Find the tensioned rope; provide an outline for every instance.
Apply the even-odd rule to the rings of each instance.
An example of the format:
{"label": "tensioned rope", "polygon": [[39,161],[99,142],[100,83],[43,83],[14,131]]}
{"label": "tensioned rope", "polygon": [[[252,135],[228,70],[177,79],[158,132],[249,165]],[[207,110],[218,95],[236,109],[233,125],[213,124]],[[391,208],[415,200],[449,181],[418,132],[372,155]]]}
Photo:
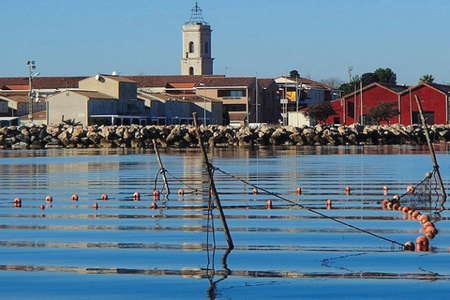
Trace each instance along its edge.
{"label": "tensioned rope", "polygon": [[272,192],[264,188],[258,186],[246,180],[232,174],[210,164],[209,167],[219,172],[236,180],[240,181],[245,184],[253,187],[279,199],[300,207],[310,212],[320,216],[356,230],[370,235],[379,239],[395,244],[404,248],[403,244],[399,242],[382,236],[363,229],[356,226],[327,215],[316,210],[307,207],[294,201],[288,199],[278,194]]}

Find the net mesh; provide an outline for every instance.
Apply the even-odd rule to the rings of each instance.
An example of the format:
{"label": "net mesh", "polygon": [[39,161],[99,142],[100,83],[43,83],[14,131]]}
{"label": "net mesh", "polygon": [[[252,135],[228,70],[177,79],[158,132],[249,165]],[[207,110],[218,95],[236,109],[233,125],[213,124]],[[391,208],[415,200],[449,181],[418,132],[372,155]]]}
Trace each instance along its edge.
{"label": "net mesh", "polygon": [[407,206],[423,211],[427,211],[431,214],[432,213],[439,212],[441,209],[441,196],[438,183],[436,176],[436,171],[426,173],[424,179],[418,183],[414,185],[409,185],[406,192],[399,196],[399,201],[402,206]]}

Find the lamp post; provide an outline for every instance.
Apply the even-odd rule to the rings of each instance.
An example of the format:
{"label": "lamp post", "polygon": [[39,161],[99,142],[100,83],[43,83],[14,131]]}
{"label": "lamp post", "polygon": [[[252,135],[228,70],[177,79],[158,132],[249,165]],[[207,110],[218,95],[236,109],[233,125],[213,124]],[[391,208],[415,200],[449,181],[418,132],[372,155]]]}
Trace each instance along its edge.
{"label": "lamp post", "polygon": [[36,68],[36,64],[34,60],[30,60],[26,62],[27,67],[28,65],[29,73],[29,94],[28,92],[29,103],[28,116],[31,123],[33,122],[33,101],[32,97],[33,97],[32,83],[33,77],[37,76],[37,73],[33,73]]}

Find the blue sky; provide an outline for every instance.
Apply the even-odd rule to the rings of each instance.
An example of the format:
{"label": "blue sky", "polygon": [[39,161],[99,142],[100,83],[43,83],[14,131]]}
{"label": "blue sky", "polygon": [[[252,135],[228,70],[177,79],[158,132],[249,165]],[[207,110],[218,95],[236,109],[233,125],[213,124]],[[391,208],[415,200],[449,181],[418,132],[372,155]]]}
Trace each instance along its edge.
{"label": "blue sky", "polygon": [[[450,1],[444,0],[212,0],[199,0],[205,18],[213,28],[213,55],[215,59],[215,73],[236,76],[274,77],[285,74],[291,69],[298,69],[302,75],[318,80],[334,77],[346,80],[348,66],[353,66],[353,74],[359,74],[371,71],[379,67],[390,67],[396,72],[399,83],[415,84],[422,74],[431,73],[440,82],[450,82]],[[90,75],[115,71],[121,74],[179,74],[181,51],[181,26],[188,20],[194,0],[37,0],[29,1],[1,0],[0,19],[1,37],[0,50],[0,76],[26,76],[25,60],[36,59],[41,76],[74,75]]]}

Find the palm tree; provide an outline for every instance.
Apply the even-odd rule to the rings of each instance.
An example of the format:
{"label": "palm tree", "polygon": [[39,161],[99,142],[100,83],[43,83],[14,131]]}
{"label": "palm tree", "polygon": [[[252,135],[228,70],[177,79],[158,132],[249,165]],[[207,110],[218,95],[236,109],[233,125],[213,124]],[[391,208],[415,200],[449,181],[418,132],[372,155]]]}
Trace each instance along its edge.
{"label": "palm tree", "polygon": [[434,82],[434,78],[433,75],[429,74],[427,74],[423,75],[420,79],[420,82],[423,83],[432,83]]}

